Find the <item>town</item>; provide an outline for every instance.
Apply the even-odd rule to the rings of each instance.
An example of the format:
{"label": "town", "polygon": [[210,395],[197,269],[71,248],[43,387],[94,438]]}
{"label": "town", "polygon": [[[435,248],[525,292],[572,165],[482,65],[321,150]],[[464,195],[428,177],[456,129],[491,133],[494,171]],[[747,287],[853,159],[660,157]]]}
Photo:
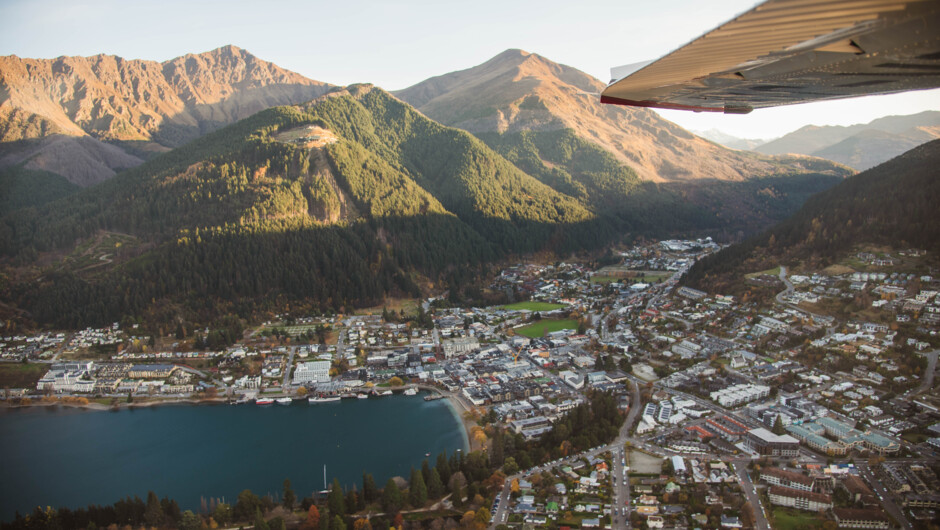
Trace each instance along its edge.
{"label": "town", "polygon": [[[180,330],[157,341],[132,325],[1,337],[3,367],[36,366],[34,385],[3,388],[6,405],[69,403],[104,408],[182,400],[217,400],[243,406],[287,404],[303,400],[317,407],[346,398],[377,399],[399,392],[451,399],[469,426],[493,423],[528,440],[540,439],[567,413],[599,391],[615,396],[625,420],[615,441],[544,464],[506,459],[503,491],[492,502],[490,526],[610,528],[795,528],[806,525],[831,528],[926,528],[940,506],[940,396],[932,389],[940,342],[940,282],[923,264],[927,254],[915,249],[892,254],[864,250],[825,270],[792,272],[783,267],[747,275],[742,293],[716,296],[678,284],[683,274],[698,259],[720,248],[710,239],[643,243],[617,252],[613,263],[593,268],[581,263],[519,264],[500,271],[486,288],[509,297],[508,304],[480,308],[452,307],[445,297],[415,301],[411,306],[352,315],[283,316],[246,331],[243,338],[224,348],[206,347],[213,330]],[[468,427],[471,448],[487,450],[493,430]]]}

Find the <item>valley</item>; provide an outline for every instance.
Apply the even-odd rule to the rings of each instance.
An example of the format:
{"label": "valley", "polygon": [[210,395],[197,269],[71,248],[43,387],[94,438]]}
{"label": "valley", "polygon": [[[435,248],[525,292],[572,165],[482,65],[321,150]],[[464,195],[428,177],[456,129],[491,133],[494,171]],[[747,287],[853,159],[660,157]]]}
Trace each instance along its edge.
{"label": "valley", "polygon": [[[157,62],[103,54],[40,59],[0,56],[0,429],[18,466],[3,471],[0,529],[133,527],[364,530],[375,528],[823,528],[932,529],[940,496],[940,410],[934,373],[940,344],[940,260],[937,112],[885,117],[866,125],[807,127],[770,141],[745,140],[738,151],[688,131],[649,109],[600,104],[604,83],[585,72],[518,48],[392,92],[370,83],[336,85],[307,78],[232,45]],[[55,487],[35,478],[57,474]]]}

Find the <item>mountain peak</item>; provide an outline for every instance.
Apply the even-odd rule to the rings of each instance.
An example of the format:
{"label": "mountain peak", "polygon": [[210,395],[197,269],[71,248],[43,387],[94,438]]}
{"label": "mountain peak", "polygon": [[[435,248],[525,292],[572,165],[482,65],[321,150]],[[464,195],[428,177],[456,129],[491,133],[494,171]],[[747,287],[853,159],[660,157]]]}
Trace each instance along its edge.
{"label": "mountain peak", "polygon": [[600,104],[599,92],[605,87],[602,82],[572,67],[557,63],[539,55],[518,49],[508,49],[478,66],[432,78],[394,94],[426,115],[446,125],[461,128],[475,134],[534,132],[570,130],[583,139],[605,149],[645,180],[661,181],[709,179],[740,180],[754,176],[775,174],[779,170],[777,161],[753,156],[744,156],[699,138],[648,110]]}

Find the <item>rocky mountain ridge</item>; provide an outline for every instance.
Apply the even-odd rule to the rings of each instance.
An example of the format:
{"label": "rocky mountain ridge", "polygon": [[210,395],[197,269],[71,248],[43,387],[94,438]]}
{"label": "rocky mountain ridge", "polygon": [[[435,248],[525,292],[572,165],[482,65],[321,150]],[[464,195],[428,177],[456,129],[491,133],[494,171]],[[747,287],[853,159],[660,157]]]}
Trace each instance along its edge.
{"label": "rocky mountain ridge", "polygon": [[[46,59],[25,59],[14,56],[0,57],[0,167],[25,162],[27,169],[42,169],[62,174],[79,185],[88,185],[112,177],[115,170],[138,164],[151,153],[177,147],[204,134],[273,106],[306,102],[328,91],[331,85],[310,79],[260,59],[234,46],[225,46],[205,53],[185,55],[162,63],[144,60],[130,60],[111,55]],[[77,163],[63,163],[57,153],[63,151],[84,152]],[[96,143],[107,142],[119,147],[123,154]]]}
{"label": "rocky mountain ridge", "polygon": [[523,131],[541,132],[570,129],[581,138],[602,147],[635,171],[642,180],[656,182],[687,181],[705,179],[736,181],[786,172],[789,164],[799,173],[800,160],[792,158],[785,161],[755,154],[730,150],[695,135],[649,110],[600,104],[598,93],[605,87],[602,82],[574,68],[556,63],[533,53],[512,48],[475,67],[434,77],[394,94],[436,121],[475,133],[515,133]]}

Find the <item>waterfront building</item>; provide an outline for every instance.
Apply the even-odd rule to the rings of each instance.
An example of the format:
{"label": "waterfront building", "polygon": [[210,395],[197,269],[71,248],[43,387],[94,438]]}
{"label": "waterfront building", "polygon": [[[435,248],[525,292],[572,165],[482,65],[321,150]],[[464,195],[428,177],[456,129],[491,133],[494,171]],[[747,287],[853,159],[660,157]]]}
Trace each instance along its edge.
{"label": "waterfront building", "polygon": [[331,364],[329,361],[309,361],[298,364],[295,370],[293,379],[294,383],[299,385],[313,383],[326,383],[330,381],[330,376],[329,372]]}

